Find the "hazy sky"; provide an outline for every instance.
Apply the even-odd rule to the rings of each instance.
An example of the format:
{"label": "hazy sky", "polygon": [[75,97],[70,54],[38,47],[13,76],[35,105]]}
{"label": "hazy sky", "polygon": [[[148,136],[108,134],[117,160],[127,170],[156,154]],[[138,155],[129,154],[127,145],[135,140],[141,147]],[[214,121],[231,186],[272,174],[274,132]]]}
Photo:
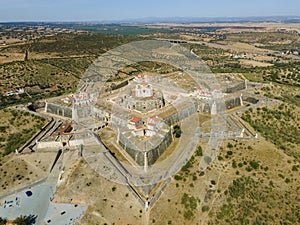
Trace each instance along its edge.
{"label": "hazy sky", "polygon": [[0,22],[11,21],[94,21],[115,20],[154,17],[232,17],[255,16],[300,16],[300,0],[0,0]]}

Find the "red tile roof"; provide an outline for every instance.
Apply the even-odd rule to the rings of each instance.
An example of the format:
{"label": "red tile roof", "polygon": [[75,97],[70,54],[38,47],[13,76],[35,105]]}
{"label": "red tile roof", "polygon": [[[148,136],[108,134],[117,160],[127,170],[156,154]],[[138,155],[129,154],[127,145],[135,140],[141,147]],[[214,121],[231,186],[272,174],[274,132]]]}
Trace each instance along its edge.
{"label": "red tile roof", "polygon": [[160,119],[159,118],[155,116],[152,116],[149,118],[156,122],[159,122]]}
{"label": "red tile roof", "polygon": [[132,119],[131,118],[130,122],[135,123],[139,121],[140,120],[142,119],[140,117],[136,117]]}

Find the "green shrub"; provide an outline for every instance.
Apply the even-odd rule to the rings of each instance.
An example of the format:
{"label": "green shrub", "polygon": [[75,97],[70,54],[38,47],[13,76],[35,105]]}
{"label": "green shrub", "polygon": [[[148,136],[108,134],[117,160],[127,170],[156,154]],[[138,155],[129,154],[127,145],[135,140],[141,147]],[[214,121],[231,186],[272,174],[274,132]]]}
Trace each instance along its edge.
{"label": "green shrub", "polygon": [[203,153],[201,145],[200,147],[199,145],[196,151],[196,156],[203,156]]}
{"label": "green shrub", "polygon": [[7,131],[5,130],[9,127],[7,126],[0,126],[0,133],[3,133]]}
{"label": "green shrub", "polygon": [[175,125],[173,129],[174,129],[173,134],[175,134],[176,139],[177,138],[181,137],[182,131],[179,125]]}
{"label": "green shrub", "polygon": [[184,212],[184,218],[188,220],[192,219],[194,217],[194,213],[190,210],[188,210]]}
{"label": "green shrub", "polygon": [[295,165],[292,166],[292,171],[298,171],[298,167]]}
{"label": "green shrub", "polygon": [[259,167],[259,163],[253,160],[251,161],[250,162],[250,166],[254,169],[258,169]]}
{"label": "green shrub", "polygon": [[202,210],[201,208],[202,212],[205,212],[209,211],[210,207],[209,209],[209,206],[202,206]]}
{"label": "green shrub", "polygon": [[0,225],[5,225],[7,223],[7,219],[5,218],[0,217]]}
{"label": "green shrub", "polygon": [[233,168],[237,168],[237,164],[235,160],[233,160],[232,165]]}
{"label": "green shrub", "polygon": [[229,148],[233,148],[233,145],[230,143],[228,143],[227,146]]}
{"label": "green shrub", "polygon": [[181,176],[176,174],[174,177],[175,180],[182,180],[182,177]]}
{"label": "green shrub", "polygon": [[21,216],[17,217],[14,221],[13,224],[18,225],[27,225],[31,224],[30,217],[26,216]]}

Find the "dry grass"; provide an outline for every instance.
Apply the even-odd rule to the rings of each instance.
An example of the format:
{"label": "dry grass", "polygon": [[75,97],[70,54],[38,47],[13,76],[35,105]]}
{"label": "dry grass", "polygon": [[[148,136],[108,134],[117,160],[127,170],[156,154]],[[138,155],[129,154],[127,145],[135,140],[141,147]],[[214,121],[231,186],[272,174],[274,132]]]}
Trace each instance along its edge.
{"label": "dry grass", "polygon": [[34,134],[41,129],[46,122],[45,119],[38,117],[28,113],[28,112],[24,113],[24,112],[17,110],[13,110],[5,109],[0,111],[0,126],[1,130],[0,135],[0,154],[9,154],[10,152],[15,150],[9,145],[13,145],[16,148],[18,148],[28,140]]}
{"label": "dry grass", "polygon": [[5,162],[0,166],[0,174],[1,178],[0,183],[0,194],[4,194],[8,192],[16,190],[28,184],[30,184],[47,176],[51,165],[55,158],[55,154],[51,153],[37,153],[33,154],[21,155],[10,156],[2,161],[9,160]]}
{"label": "dry grass", "polygon": [[262,62],[253,60],[251,60],[242,59],[238,61],[242,62],[240,63],[247,66],[251,65],[249,66],[258,67],[264,67],[273,66],[273,64],[269,63]]}
{"label": "dry grass", "polygon": [[82,161],[78,163],[74,163],[72,167],[72,174],[66,178],[65,182],[61,184],[57,191],[57,195],[53,201],[79,203],[88,204],[89,206],[88,210],[82,220],[76,224],[88,224],[93,225],[106,223],[119,225],[130,224],[142,224],[142,213],[139,211],[143,209],[140,204],[130,192],[127,187],[110,181],[99,175],[88,166],[85,162]]}
{"label": "dry grass", "polygon": [[[216,218],[222,206],[227,203],[227,195],[223,193],[232,183],[232,181],[243,176],[249,176],[258,181],[263,181],[256,189],[251,189],[252,192],[262,192],[273,207],[267,211],[269,215],[279,214],[278,218],[274,220],[274,224],[278,224],[280,220],[285,222],[288,211],[283,212],[282,208],[288,208],[284,202],[277,204],[277,200],[272,198],[274,194],[277,196],[285,195],[286,201],[290,204],[297,204],[296,196],[299,191],[297,188],[300,184],[299,177],[291,170],[293,165],[299,165],[299,163],[294,162],[293,159],[284,154],[273,145],[263,139],[259,141],[241,142],[233,142],[233,148],[228,148],[225,141],[220,155],[223,159],[216,162],[206,171],[204,176],[199,176],[197,160],[190,169],[188,173],[184,172],[179,173],[183,178],[183,180],[173,180],[169,185],[164,193],[151,211],[150,218],[155,220],[160,224],[165,224],[172,220],[172,224],[208,224],[208,221],[214,221],[213,224],[216,224]],[[200,200],[197,205],[194,215],[190,220],[184,218],[184,213],[186,208],[182,202],[183,193],[187,193],[190,197],[192,196]],[[251,160],[258,161],[261,167],[248,173],[247,168]],[[274,184],[276,191],[272,192],[265,192],[264,188],[271,180]],[[248,164],[234,169],[232,165],[233,161],[237,163],[246,161]],[[265,205],[260,205],[261,214],[257,211],[256,216],[263,216],[266,209]],[[230,221],[219,220],[219,224],[231,224]],[[205,212],[201,211],[203,206],[209,206],[209,211]],[[248,220],[253,221],[257,217],[247,217]],[[278,174],[284,174],[285,178],[278,177]],[[238,217],[238,208],[233,208]],[[227,151],[233,151],[232,155],[228,155]],[[286,178],[290,179],[291,183],[286,183]],[[196,180],[193,179],[193,173],[196,173]],[[212,185],[212,181],[216,181],[216,185]],[[289,195],[285,190],[290,190]],[[253,199],[247,199],[250,201],[256,201]],[[235,199],[231,204],[235,205]]]}

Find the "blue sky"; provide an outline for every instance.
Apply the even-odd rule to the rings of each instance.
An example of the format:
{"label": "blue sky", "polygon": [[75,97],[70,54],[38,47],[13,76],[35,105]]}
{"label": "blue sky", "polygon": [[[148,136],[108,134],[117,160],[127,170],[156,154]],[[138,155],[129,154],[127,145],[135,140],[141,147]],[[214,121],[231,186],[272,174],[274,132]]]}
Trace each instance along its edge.
{"label": "blue sky", "polygon": [[300,0],[207,0],[0,0],[0,22],[15,21],[95,21],[116,20],[155,17],[233,17],[256,16],[300,16]]}

